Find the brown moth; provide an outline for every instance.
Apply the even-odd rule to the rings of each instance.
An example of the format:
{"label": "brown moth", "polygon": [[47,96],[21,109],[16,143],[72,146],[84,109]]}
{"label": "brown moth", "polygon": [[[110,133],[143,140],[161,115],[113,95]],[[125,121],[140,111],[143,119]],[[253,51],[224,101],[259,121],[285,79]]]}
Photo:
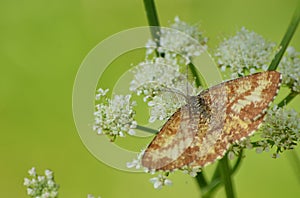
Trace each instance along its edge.
{"label": "brown moth", "polygon": [[203,91],[199,95],[188,97],[187,104],[178,109],[163,126],[159,132],[146,149],[142,157],[141,165],[150,170],[155,170],[170,171],[186,167],[195,168],[200,168],[215,161],[216,160],[222,158],[231,144],[238,142],[252,134],[259,126],[263,121],[267,109],[277,94],[280,86],[281,78],[281,73],[274,71],[266,71],[239,78],[222,83]]}

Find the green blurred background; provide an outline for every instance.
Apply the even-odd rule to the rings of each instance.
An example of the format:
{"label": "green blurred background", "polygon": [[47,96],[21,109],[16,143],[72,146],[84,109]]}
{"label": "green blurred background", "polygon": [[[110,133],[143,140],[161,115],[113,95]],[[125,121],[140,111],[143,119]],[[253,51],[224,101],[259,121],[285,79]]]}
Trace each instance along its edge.
{"label": "green blurred background", "polygon": [[[54,170],[56,180],[60,185],[60,198],[78,198],[86,197],[89,192],[107,198],[121,197],[125,198],[146,197],[200,197],[197,185],[191,177],[179,173],[172,176],[174,185],[158,191],[153,189],[152,185],[148,182],[150,175],[128,173],[115,170],[101,163],[90,154],[82,143],[77,133],[72,116],[72,89],[76,73],[83,59],[92,48],[108,36],[123,30],[147,24],[142,0],[112,0],[108,1],[98,0],[54,0],[50,1],[40,0],[0,0],[0,129],[1,133],[0,144],[0,197],[26,197],[26,190],[23,186],[23,179],[27,174],[27,170],[34,166],[40,174],[47,168]],[[200,22],[205,35],[209,37],[209,47],[214,48],[223,37],[232,34],[242,26],[254,31],[275,42],[279,42],[285,31],[298,0],[254,0],[250,1],[232,0],[223,1],[219,0],[212,1],[196,0],[157,0],[157,7],[161,25],[167,25],[177,14],[183,20],[193,23]],[[235,183],[238,196],[243,198],[258,197],[299,197],[300,191],[300,176],[291,168],[288,152],[277,160],[270,159],[270,153],[257,155],[254,151],[249,151],[241,168],[235,176]],[[298,29],[291,43],[299,52],[300,48],[300,32]],[[300,110],[299,106],[295,100],[291,105]],[[222,189],[216,197],[224,197]]]}

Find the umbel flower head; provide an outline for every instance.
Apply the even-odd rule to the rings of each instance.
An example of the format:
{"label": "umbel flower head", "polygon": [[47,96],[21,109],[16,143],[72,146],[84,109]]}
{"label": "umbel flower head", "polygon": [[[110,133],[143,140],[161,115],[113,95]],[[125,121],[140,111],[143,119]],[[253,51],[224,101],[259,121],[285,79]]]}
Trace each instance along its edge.
{"label": "umbel flower head", "polygon": [[226,68],[229,68],[232,74],[231,77],[235,78],[239,76],[243,76],[248,73],[255,73],[258,69],[266,70],[276,52],[276,44],[272,42],[266,41],[263,37],[252,31],[250,31],[243,27],[241,30],[237,32],[235,36],[229,38],[225,38],[216,50],[215,56],[219,65],[224,72]]}
{"label": "umbel flower head", "polygon": [[294,47],[288,47],[279,65],[279,69],[283,76],[282,82],[286,85],[291,88],[292,91],[300,93],[300,52],[297,52]]}
{"label": "umbel flower head", "polygon": [[55,198],[59,195],[58,194],[59,185],[56,184],[54,180],[53,172],[49,170],[45,170],[45,175],[38,175],[34,167],[28,171],[30,178],[24,178],[24,184],[27,188],[27,195],[34,198]]}
{"label": "umbel flower head", "polygon": [[299,113],[294,110],[295,109],[288,110],[284,107],[283,109],[279,107],[275,106],[267,111],[266,120],[262,127],[258,130],[261,134],[261,140],[257,144],[257,152],[259,153],[263,151],[268,151],[275,146],[276,151],[271,155],[275,158],[279,157],[279,153],[290,149],[294,149],[300,140],[300,117]]}
{"label": "umbel flower head", "polygon": [[191,57],[198,56],[207,48],[206,44],[207,42],[207,38],[203,37],[203,33],[198,29],[199,25],[190,25],[185,22],[180,20],[179,17],[175,17],[174,23],[170,25],[170,29],[166,28],[162,28],[160,31],[160,46],[157,46],[156,42],[152,40],[149,40],[146,46],[147,50],[147,55],[152,54],[156,49],[160,53],[166,55],[172,55],[176,54],[185,57],[187,60]]}
{"label": "umbel flower head", "polygon": [[130,90],[137,93],[137,95],[144,95],[144,101],[147,102],[150,109],[150,117],[149,122],[153,122],[156,120],[162,120],[167,118],[174,113],[175,110],[184,104],[185,96],[192,95],[196,95],[200,89],[195,88],[194,84],[189,82],[186,75],[180,72],[180,67],[175,56],[174,58],[168,57],[158,57],[151,60],[147,60],[138,64],[133,71],[134,77],[130,84]]}
{"label": "umbel flower head", "polygon": [[164,58],[159,57],[152,60],[147,60],[138,64],[133,71],[134,77],[130,84],[130,91],[136,92],[138,96],[142,94],[145,96],[144,101],[151,99],[155,94],[155,92],[159,91],[165,87],[169,87],[169,88],[173,87],[173,86],[176,81],[180,81],[183,77],[179,70],[180,70],[179,66],[176,61],[170,59]]}
{"label": "umbel flower head", "polygon": [[[277,51],[276,45],[274,42],[266,41],[263,37],[252,31],[252,32],[243,27],[235,36],[225,39],[219,46],[216,50],[215,56],[222,71],[225,71],[228,67],[231,73],[231,77],[234,78],[263,70],[267,70],[269,64]],[[290,87],[292,91],[300,93],[300,52],[297,52],[294,47],[289,46],[287,49],[279,65],[279,71],[282,73],[283,77],[282,83]]]}
{"label": "umbel flower head", "polygon": [[134,135],[135,133],[134,129],[137,126],[137,122],[134,120],[135,112],[133,108],[136,104],[136,102],[131,100],[131,95],[114,95],[113,99],[109,99],[106,95],[109,89],[104,90],[101,88],[96,92],[98,92],[96,96],[96,100],[99,104],[96,104],[96,110],[94,113],[95,119],[94,123],[93,128],[98,134],[105,134],[111,137],[113,142],[117,136],[124,137],[126,133],[130,135]]}

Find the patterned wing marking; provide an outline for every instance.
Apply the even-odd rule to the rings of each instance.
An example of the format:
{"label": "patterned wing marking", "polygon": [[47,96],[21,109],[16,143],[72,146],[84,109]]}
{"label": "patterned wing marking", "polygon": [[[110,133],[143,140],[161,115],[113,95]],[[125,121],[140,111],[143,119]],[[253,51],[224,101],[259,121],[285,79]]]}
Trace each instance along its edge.
{"label": "patterned wing marking", "polygon": [[[166,123],[162,128],[158,134],[151,143],[146,150],[144,155],[142,159],[142,165],[147,168],[153,170],[158,170],[163,167],[169,164],[178,159],[179,156],[190,146],[193,141],[195,136],[199,130],[198,129],[199,118],[200,114],[199,108],[192,105],[198,103],[192,102],[192,103],[184,106],[177,110]],[[185,131],[189,131],[188,133]]]}
{"label": "patterned wing marking", "polygon": [[[225,112],[226,117],[223,124],[219,125],[218,131],[208,131],[207,134],[216,134],[222,133],[214,146],[204,155],[199,155],[199,159],[189,165],[193,167],[202,167],[222,157],[227,150],[230,144],[237,142],[251,135],[259,126],[263,121],[265,114],[265,112],[277,94],[280,85],[281,77],[280,73],[273,71],[267,71],[229,81],[213,87],[207,91],[211,93],[223,93],[223,87],[226,87],[226,97],[228,102],[225,107],[226,113]],[[214,101],[224,97],[215,95]],[[194,143],[200,147],[199,143]],[[238,108],[235,107],[236,104]]]}
{"label": "patterned wing marking", "polygon": [[[202,167],[213,162],[223,156],[227,150],[230,144],[239,141],[253,133],[263,121],[266,110],[276,96],[280,85],[281,77],[280,73],[273,71],[267,71],[240,78],[222,83],[202,92],[197,96],[199,101],[203,100],[204,105],[200,109],[206,108],[206,111],[200,111],[197,130],[196,134],[189,128],[185,131],[185,135],[193,139],[192,143],[175,159],[169,160],[168,163],[159,164],[163,166],[151,166],[151,164],[158,163],[155,158],[147,156],[147,151],[143,157],[142,162],[143,166],[157,170],[162,170],[167,171],[182,168],[187,165],[191,167]],[[164,138],[170,139],[168,125],[172,126],[172,133],[177,133],[180,119],[175,119],[181,112],[179,109],[168,121],[157,136],[148,147],[147,150],[152,150],[157,147],[160,148],[159,142],[165,142]],[[171,142],[179,145],[181,140],[177,139]],[[173,145],[168,152],[173,152],[177,145]],[[197,108],[197,105],[192,106]]]}

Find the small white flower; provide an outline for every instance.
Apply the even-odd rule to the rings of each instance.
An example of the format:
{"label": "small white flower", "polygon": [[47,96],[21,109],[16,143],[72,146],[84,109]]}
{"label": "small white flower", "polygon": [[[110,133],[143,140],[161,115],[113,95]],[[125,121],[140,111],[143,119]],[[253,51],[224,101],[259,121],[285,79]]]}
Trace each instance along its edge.
{"label": "small white flower", "polygon": [[45,172],[45,176],[46,174],[47,179],[52,179],[53,177],[53,172],[50,170],[46,169]]}
{"label": "small white flower", "polygon": [[109,90],[109,89],[102,90],[104,89],[100,88],[97,90],[97,93],[101,96],[105,96]]}
{"label": "small white flower", "polygon": [[162,183],[158,177],[153,177],[155,178],[151,178],[150,180],[151,184],[152,182],[155,189],[160,189],[161,188],[163,183]]}
{"label": "small white flower", "polygon": [[41,195],[41,198],[50,198],[50,193],[49,192],[45,192],[45,193]]}
{"label": "small white flower", "polygon": [[34,190],[30,188],[27,188],[27,194],[31,196],[34,194]]}
{"label": "small white flower", "polygon": [[133,168],[140,169],[141,167],[141,159],[144,154],[145,150],[143,150],[136,156],[138,157],[131,162],[127,162],[126,164],[127,168]]}
{"label": "small white flower", "polygon": [[28,172],[30,176],[36,176],[36,172],[35,167],[32,167]]}
{"label": "small white flower", "polygon": [[48,180],[47,183],[47,184],[51,189],[54,185],[55,187],[55,184],[53,180]]}
{"label": "small white flower", "polygon": [[196,168],[187,167],[183,169],[183,173],[188,174],[193,177],[196,177],[199,172],[201,172],[201,168],[195,167]]}
{"label": "small white flower", "polygon": [[39,182],[43,182],[45,180],[45,176],[38,176],[38,180]]}
{"label": "small white flower", "polygon": [[[131,162],[127,162],[126,164],[127,168],[140,167],[139,166],[139,161],[138,160],[134,160]],[[139,168],[137,168],[137,169],[138,169]]]}
{"label": "small white flower", "polygon": [[172,181],[168,179],[167,178],[165,175],[159,174],[158,176],[150,179],[150,182],[153,183],[154,188],[156,189],[160,189],[164,186],[170,186],[172,185]]}
{"label": "small white flower", "polygon": [[58,195],[58,191],[51,191],[50,193],[50,197],[52,198],[56,198]]}
{"label": "small white flower", "polygon": [[23,185],[25,186],[29,186],[31,184],[31,180],[27,178],[24,178],[24,182]]}
{"label": "small white flower", "polygon": [[171,186],[173,184],[171,180],[167,179],[165,179],[164,184],[166,186]]}
{"label": "small white flower", "polygon": [[[131,135],[135,135],[135,131],[131,128],[130,130],[129,128],[128,134]],[[135,128],[135,127],[134,126],[134,128]]]}

